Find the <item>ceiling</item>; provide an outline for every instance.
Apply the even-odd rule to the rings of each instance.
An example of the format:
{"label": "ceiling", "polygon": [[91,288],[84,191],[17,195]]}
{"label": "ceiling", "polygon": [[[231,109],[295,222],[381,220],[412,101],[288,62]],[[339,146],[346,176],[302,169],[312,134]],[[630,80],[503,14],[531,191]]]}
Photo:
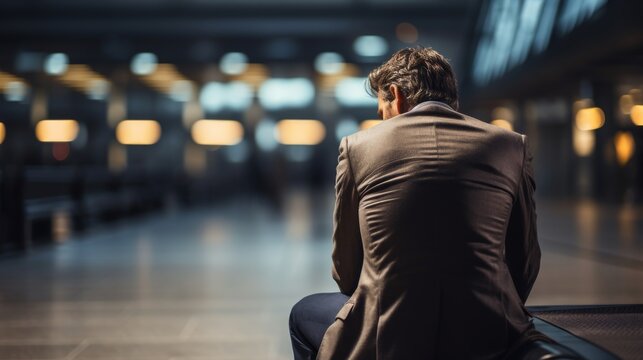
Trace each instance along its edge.
{"label": "ceiling", "polygon": [[[74,62],[93,63],[116,63],[128,60],[138,51],[156,52],[161,60],[181,64],[201,63],[215,61],[224,53],[230,51],[244,51],[254,62],[308,62],[321,51],[337,51],[349,61],[360,61],[351,50],[355,37],[368,34],[384,36],[389,41],[391,50],[410,45],[397,41],[394,28],[403,21],[415,25],[419,32],[418,44],[434,47],[453,60],[457,69],[462,59],[468,33],[478,8],[478,2],[471,0],[431,1],[423,0],[234,0],[105,0],[98,2],[82,0],[27,0],[0,3],[0,39],[5,50],[0,57],[0,66],[6,67],[15,62],[15,53],[27,51],[51,52],[66,51]],[[378,63],[382,59],[370,59]]]}

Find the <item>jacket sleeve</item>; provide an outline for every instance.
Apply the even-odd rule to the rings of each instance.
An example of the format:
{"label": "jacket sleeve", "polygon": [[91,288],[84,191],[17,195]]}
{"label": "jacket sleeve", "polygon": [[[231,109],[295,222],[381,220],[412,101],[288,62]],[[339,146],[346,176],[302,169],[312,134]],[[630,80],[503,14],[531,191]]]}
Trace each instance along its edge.
{"label": "jacket sleeve", "polygon": [[525,303],[528,297],[539,272],[541,256],[537,233],[536,213],[534,197],[535,185],[532,166],[532,157],[529,151],[526,137],[523,136],[524,146],[524,159],[521,179],[509,222],[505,243],[505,258],[514,284],[523,303]]}
{"label": "jacket sleeve", "polygon": [[332,276],[337,283],[341,292],[349,296],[355,291],[358,283],[363,261],[363,253],[358,216],[358,196],[348,156],[347,138],[343,138],[340,144],[335,186],[336,194],[336,200],[334,212],[333,242],[332,261],[333,265]]}

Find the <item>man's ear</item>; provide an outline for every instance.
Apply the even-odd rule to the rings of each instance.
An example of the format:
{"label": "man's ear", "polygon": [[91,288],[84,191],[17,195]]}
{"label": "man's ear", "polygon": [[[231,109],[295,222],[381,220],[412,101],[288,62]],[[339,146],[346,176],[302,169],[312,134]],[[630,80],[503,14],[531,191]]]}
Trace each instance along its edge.
{"label": "man's ear", "polygon": [[405,97],[402,92],[397,85],[390,85],[389,90],[393,96],[393,100],[391,102],[394,109],[398,114],[402,114],[408,111],[408,106],[407,101]]}

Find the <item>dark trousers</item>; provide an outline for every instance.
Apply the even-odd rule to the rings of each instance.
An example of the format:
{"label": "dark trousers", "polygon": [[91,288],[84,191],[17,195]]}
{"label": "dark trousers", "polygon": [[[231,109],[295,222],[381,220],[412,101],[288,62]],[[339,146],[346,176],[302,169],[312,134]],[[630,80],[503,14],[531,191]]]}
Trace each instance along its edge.
{"label": "dark trousers", "polygon": [[323,337],[327,329],[334,321],[336,315],[350,297],[340,293],[320,293],[307,296],[294,305],[291,311],[289,320],[290,334],[295,360],[310,360],[315,359]]}

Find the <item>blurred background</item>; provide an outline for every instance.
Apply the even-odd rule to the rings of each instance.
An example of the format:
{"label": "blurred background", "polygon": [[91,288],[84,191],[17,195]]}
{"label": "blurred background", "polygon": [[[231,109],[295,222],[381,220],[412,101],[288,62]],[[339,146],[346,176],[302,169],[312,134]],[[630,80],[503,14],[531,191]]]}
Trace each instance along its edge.
{"label": "blurred background", "polygon": [[420,45],[432,47],[450,59],[459,82],[461,112],[529,136],[535,166],[540,239],[544,252],[541,274],[529,304],[643,303],[643,46],[642,3],[634,0],[305,0],[137,0],[24,0],[0,2],[0,325],[0,359],[290,359],[287,323],[289,307],[311,292],[337,291],[330,277],[330,249],[337,150],[341,137],[377,124],[376,101],[365,93],[365,76],[398,49]]}

